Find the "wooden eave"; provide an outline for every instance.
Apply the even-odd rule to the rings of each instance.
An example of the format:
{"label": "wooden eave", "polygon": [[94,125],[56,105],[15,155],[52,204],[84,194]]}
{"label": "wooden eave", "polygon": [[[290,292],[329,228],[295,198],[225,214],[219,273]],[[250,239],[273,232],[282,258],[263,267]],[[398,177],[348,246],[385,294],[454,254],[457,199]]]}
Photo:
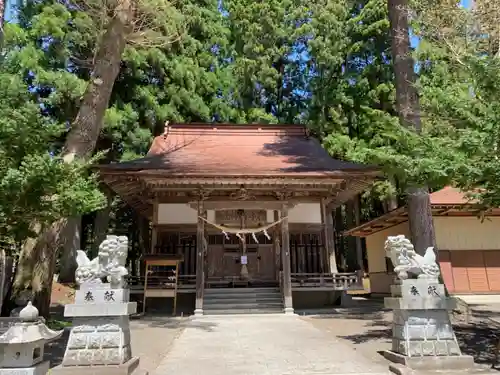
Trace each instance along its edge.
{"label": "wooden eave", "polygon": [[121,170],[120,173],[101,173],[101,179],[113,190],[142,215],[151,219],[155,202],[168,203],[190,203],[196,201],[201,191],[205,191],[208,195],[204,200],[221,201],[233,200],[230,195],[243,187],[255,196],[255,200],[260,201],[270,200],[274,201],[278,200],[277,194],[283,193],[288,201],[295,203],[306,202],[319,202],[321,198],[326,198],[330,208],[336,207],[367,188],[376,178],[375,176],[366,176],[366,173],[356,178],[342,178],[338,175],[334,177],[330,175],[320,177],[272,176],[234,176],[230,177],[222,176],[214,176],[170,175],[147,173],[125,173]]}
{"label": "wooden eave", "polygon": [[[403,206],[377,218],[351,229],[344,231],[342,234],[359,237],[365,237],[408,221],[408,215],[406,206]],[[454,217],[464,217],[479,216],[482,211],[479,206],[472,204],[455,204],[441,205],[433,204],[431,207],[433,217],[441,217],[445,216]],[[491,209],[484,212],[484,216],[500,216],[500,209]]]}
{"label": "wooden eave", "polygon": [[320,179],[335,179],[358,178],[366,178],[377,179],[383,176],[381,171],[377,169],[363,169],[355,170],[353,169],[345,171],[341,170],[328,172],[321,172],[313,171],[307,172],[303,171],[290,173],[291,172],[249,174],[244,172],[238,173],[213,173],[209,172],[205,173],[173,173],[167,170],[151,169],[140,169],[128,168],[118,169],[112,168],[113,164],[109,165],[100,165],[96,167],[99,171],[100,175],[137,176],[161,179],[161,178],[174,179],[178,178],[194,180],[199,179],[203,180],[212,178],[221,179],[227,178],[228,179],[236,178],[251,179],[268,179],[272,178],[279,179],[295,179],[299,180],[315,178]]}

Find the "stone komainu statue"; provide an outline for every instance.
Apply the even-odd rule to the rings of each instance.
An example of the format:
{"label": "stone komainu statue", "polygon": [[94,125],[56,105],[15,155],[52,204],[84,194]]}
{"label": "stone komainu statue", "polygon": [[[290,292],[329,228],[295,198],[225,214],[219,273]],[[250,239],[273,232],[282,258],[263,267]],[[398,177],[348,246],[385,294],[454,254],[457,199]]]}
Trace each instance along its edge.
{"label": "stone komainu statue", "polygon": [[126,236],[122,236],[108,235],[104,241],[100,244],[99,249],[98,256],[92,260],[88,258],[84,251],[80,250],[77,251],[77,259],[76,281],[79,285],[84,284],[102,284],[101,279],[106,278],[112,288],[119,288],[123,286],[124,278],[128,273],[127,269],[125,268],[128,250],[128,240]]}
{"label": "stone komainu statue", "polygon": [[385,247],[386,256],[390,258],[394,267],[394,271],[400,279],[408,279],[412,275],[422,279],[423,278],[437,280],[440,274],[440,270],[438,265],[436,262],[436,257],[433,246],[427,248],[424,256],[417,254],[411,242],[403,235],[399,235],[397,236],[389,236],[385,243]]}

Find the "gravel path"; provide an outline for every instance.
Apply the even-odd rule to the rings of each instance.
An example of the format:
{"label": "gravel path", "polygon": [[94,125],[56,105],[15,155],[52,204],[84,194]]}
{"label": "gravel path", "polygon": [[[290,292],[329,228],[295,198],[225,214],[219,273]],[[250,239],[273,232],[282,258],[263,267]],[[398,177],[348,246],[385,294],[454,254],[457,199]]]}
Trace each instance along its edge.
{"label": "gravel path", "polygon": [[296,316],[270,315],[207,317],[194,319],[175,342],[170,352],[152,375],[193,375],[200,372],[206,375],[343,375],[384,375],[389,374],[387,366],[378,365],[359,354],[349,346],[334,337],[319,330],[309,323]]}

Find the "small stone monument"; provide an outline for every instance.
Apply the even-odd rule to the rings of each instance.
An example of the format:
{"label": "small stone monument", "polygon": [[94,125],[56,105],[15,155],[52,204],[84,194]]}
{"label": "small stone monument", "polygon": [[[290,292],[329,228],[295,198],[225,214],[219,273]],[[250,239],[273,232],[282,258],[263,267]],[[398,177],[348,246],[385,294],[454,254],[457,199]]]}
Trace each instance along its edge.
{"label": "small stone monument", "polygon": [[455,307],[455,299],[446,297],[444,285],[439,282],[440,271],[433,248],[429,247],[423,257],[416,253],[411,242],[402,235],[388,237],[385,244],[386,256],[390,258],[394,266],[394,271],[397,276],[394,283],[391,287],[391,298],[385,298],[385,307],[393,309],[393,323],[392,350],[383,353],[387,359],[397,364],[403,365],[415,370],[464,370],[474,367],[473,356],[462,355],[449,318],[449,311]]}
{"label": "small stone monument", "polygon": [[0,336],[0,375],[45,375],[49,369],[50,361],[43,361],[44,351],[44,345],[49,342],[57,339],[62,335],[63,330],[58,332],[50,330],[44,323],[43,319],[39,318],[38,310],[29,301],[27,306],[21,310],[19,314],[20,322],[13,324],[4,334]]}
{"label": "small stone monument", "polygon": [[[82,250],[78,250],[77,255],[76,281],[81,286],[75,295],[75,303],[65,306],[65,317],[73,317],[73,327],[70,334],[63,360],[61,365],[51,370],[51,375],[113,375],[146,374],[138,370],[139,358],[132,357],[130,343],[129,315],[136,313],[137,306],[135,302],[129,302],[129,290],[125,286],[124,276],[128,274],[125,266],[128,249],[128,237],[108,235],[99,248],[98,257],[90,261]],[[105,277],[109,283],[101,282]]]}

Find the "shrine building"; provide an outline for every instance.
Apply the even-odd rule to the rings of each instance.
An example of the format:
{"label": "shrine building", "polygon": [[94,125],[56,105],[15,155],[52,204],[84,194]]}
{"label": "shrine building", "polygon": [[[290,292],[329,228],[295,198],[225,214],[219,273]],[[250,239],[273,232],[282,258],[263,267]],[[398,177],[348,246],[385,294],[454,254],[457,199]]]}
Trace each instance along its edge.
{"label": "shrine building", "polygon": [[338,273],[335,258],[332,210],[365,190],[381,174],[378,168],[333,159],[309,133],[303,125],[174,124],[166,127],[163,134],[155,138],[146,157],[131,161],[99,166],[100,174],[104,182],[141,215],[151,221],[151,253],[142,255],[144,262],[158,265],[164,260],[178,262],[177,267],[164,283],[156,281],[151,271],[146,273],[152,286],[157,292],[147,292],[148,297],[160,297],[163,286],[175,283],[173,295],[190,295],[195,315],[235,310],[259,312],[267,306],[269,310],[291,312],[300,307],[320,307],[329,303],[341,292],[362,285],[359,273]]}

